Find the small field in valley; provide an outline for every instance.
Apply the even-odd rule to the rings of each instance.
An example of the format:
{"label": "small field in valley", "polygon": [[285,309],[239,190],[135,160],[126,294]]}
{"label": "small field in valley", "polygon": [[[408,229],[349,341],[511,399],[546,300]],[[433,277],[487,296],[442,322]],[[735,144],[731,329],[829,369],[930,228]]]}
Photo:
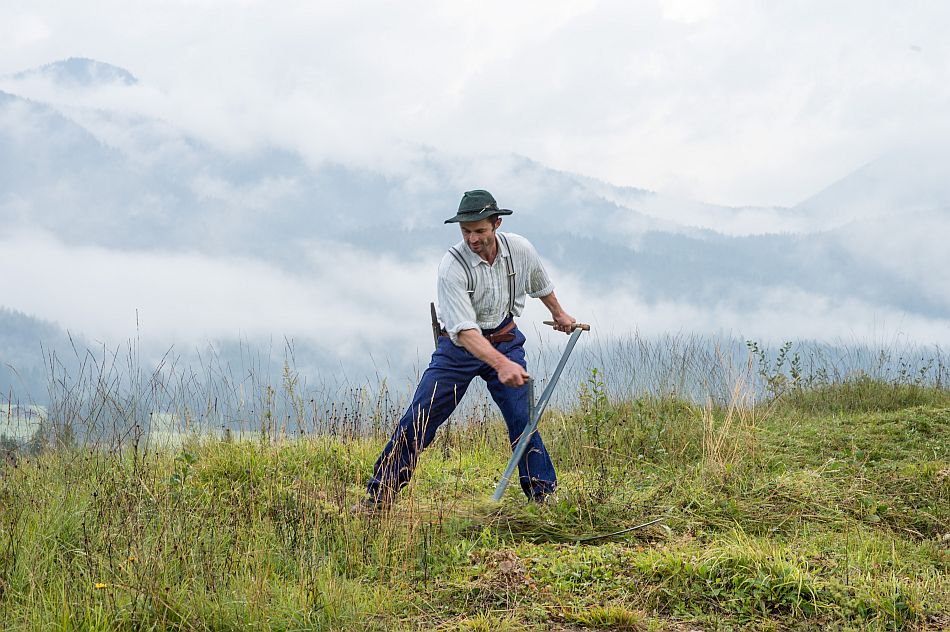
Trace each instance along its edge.
{"label": "small field in valley", "polygon": [[540,428],[561,476],[557,500],[543,506],[528,506],[515,482],[500,505],[488,500],[510,454],[500,419],[478,419],[444,428],[389,514],[351,515],[386,436],[306,436],[295,440],[195,438],[173,448],[90,449],[71,445],[33,455],[8,454],[0,476],[0,629],[269,630],[341,629],[554,630],[606,629],[659,630],[759,629],[947,630],[950,626],[950,392],[938,387],[891,383],[859,377],[835,384],[790,390],[774,401],[755,404],[739,394],[723,405],[700,405],[671,397],[609,398],[594,372],[570,409],[549,411]]}

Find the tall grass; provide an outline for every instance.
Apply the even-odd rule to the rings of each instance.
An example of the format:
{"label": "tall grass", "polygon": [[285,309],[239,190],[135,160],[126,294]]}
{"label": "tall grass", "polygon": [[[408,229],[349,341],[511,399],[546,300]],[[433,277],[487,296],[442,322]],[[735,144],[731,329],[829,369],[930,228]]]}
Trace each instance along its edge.
{"label": "tall grass", "polygon": [[[138,340],[117,348],[71,349],[67,357],[49,350],[46,361],[49,380],[46,394],[6,392],[3,407],[14,414],[0,413],[0,435],[22,439],[21,423],[34,423],[17,416],[17,405],[43,404],[48,410],[45,434],[100,445],[174,438],[189,434],[228,433],[235,435],[262,434],[275,438],[319,434],[375,436],[389,432],[393,417],[401,413],[414,387],[413,371],[390,375],[378,372],[352,384],[343,372],[307,373],[298,368],[294,348],[289,342],[276,357],[271,351],[243,344],[224,358],[210,345],[190,361],[170,350],[157,359],[143,358]],[[940,347],[896,343],[876,348],[864,344],[786,343],[775,348],[742,339],[676,334],[649,338],[638,334],[609,338],[595,333],[584,336],[563,378],[565,384],[582,384],[596,367],[611,402],[650,397],[727,406],[735,396],[735,386],[741,378],[744,390],[758,402],[797,398],[802,406],[824,406],[822,387],[831,386],[835,397],[849,397],[841,406],[881,407],[879,383],[892,384],[896,393],[883,396],[899,406],[945,389],[950,372]],[[529,364],[541,387],[560,355],[564,337],[534,334],[539,343],[529,346]],[[477,383],[456,416],[457,423],[495,413],[484,389]],[[558,388],[552,405],[570,409],[575,403],[575,388]],[[850,394],[836,387],[850,384]]]}
{"label": "tall grass", "polygon": [[632,339],[614,349],[591,337],[540,428],[561,477],[558,498],[545,506],[527,505],[514,488],[498,506],[487,502],[511,450],[503,426],[485,394],[476,392],[421,459],[416,474],[390,514],[354,516],[349,512],[410,393],[383,379],[370,385],[309,384],[288,353],[273,377],[253,357],[239,367],[209,355],[200,368],[186,367],[170,353],[148,370],[135,350],[76,353],[78,372],[51,356],[48,416],[29,442],[18,442],[0,470],[0,621],[9,629],[389,629],[431,627],[478,629],[621,626],[639,630],[680,625],[876,629],[937,629],[950,623],[950,401],[942,359],[891,372],[892,363],[853,369],[805,355],[805,349],[738,344],[728,347],[698,338]]}

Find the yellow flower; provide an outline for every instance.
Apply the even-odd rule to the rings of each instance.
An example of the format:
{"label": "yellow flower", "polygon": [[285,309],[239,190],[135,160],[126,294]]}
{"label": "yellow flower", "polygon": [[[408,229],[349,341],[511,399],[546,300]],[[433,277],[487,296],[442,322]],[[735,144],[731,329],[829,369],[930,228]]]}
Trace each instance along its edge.
{"label": "yellow flower", "polygon": [[97,582],[94,586],[95,589],[104,589],[109,587],[110,585],[106,583]]}

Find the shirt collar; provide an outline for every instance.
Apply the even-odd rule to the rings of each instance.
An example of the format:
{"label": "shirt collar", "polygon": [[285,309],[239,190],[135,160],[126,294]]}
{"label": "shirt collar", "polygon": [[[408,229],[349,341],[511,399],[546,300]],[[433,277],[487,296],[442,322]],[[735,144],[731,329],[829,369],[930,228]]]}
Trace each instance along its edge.
{"label": "shirt collar", "polygon": [[[467,245],[463,239],[458,248],[462,252],[464,257],[471,267],[475,267],[481,263],[488,265],[487,261],[483,260],[480,256],[473,252]],[[498,248],[498,256],[507,257],[511,256],[509,245],[506,245],[506,240],[498,239],[497,235],[501,233],[496,232],[496,240]]]}

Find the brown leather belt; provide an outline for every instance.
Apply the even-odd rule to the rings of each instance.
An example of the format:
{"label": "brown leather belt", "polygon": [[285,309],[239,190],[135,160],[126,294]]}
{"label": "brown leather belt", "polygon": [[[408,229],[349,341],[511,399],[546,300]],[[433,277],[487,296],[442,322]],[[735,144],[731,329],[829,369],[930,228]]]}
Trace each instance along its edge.
{"label": "brown leather belt", "polygon": [[[483,336],[493,345],[497,346],[499,343],[512,341],[515,337],[514,328],[515,330],[515,323],[512,319],[508,324],[489,334],[483,333]],[[449,336],[444,328],[440,333],[440,336]]]}

